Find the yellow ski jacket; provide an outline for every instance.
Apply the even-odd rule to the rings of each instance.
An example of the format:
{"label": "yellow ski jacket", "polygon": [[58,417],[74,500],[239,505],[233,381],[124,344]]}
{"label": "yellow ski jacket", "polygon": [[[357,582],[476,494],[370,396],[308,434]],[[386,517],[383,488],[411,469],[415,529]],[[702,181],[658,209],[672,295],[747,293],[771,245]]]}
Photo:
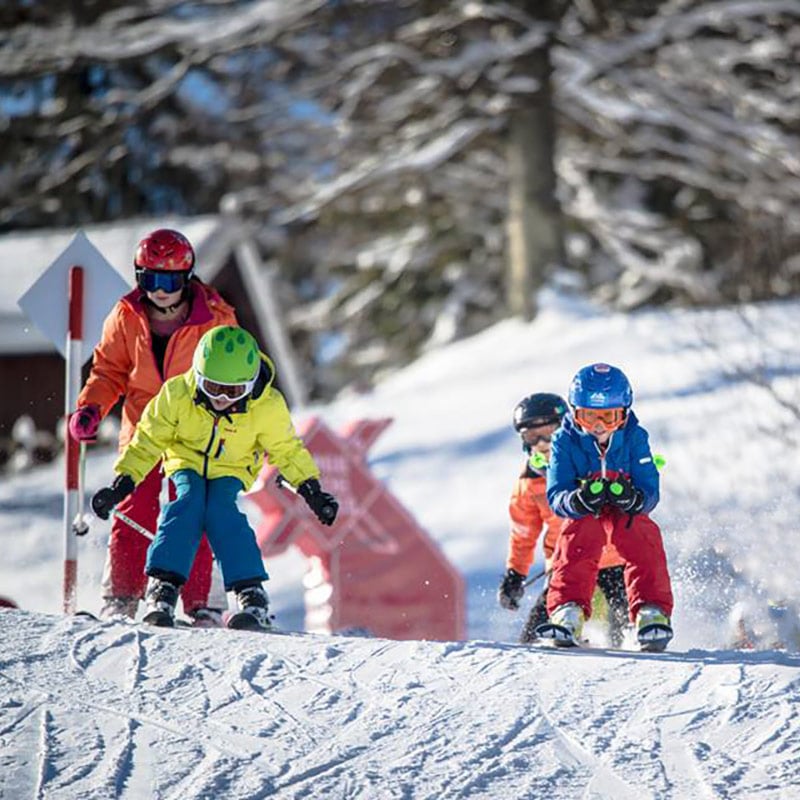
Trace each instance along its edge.
{"label": "yellow ski jacket", "polygon": [[133,437],[114,465],[115,473],[128,475],[138,484],[163,457],[164,472],[168,476],[182,469],[190,469],[207,478],[238,477],[247,491],[260,473],[264,455],[295,488],[309,478],[318,478],[320,473],[312,456],[296,433],[283,395],[272,386],[275,366],[263,353],[261,375],[252,394],[225,412],[215,413],[203,403],[192,369],[164,382],[159,392],[146,405]]}

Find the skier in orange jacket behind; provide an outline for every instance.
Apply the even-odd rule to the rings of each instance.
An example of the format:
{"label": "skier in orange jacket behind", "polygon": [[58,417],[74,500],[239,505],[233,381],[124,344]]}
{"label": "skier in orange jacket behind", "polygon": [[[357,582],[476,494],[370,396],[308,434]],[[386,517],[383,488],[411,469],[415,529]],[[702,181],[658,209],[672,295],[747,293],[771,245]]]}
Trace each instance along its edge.
{"label": "skier in orange jacket behind", "polygon": [[[546,497],[546,472],[550,456],[550,441],[567,409],[566,401],[556,394],[536,393],[522,399],[514,409],[513,426],[520,436],[527,459],[513,489],[509,505],[511,527],[505,573],[498,591],[500,606],[516,611],[525,588],[525,581],[530,569],[539,537],[544,533],[543,546],[546,576],[549,576],[557,539],[564,521],[551,510]],[[621,645],[628,616],[628,611],[623,576],[625,562],[613,546],[609,544],[603,551],[597,583],[608,604],[608,636],[612,647]],[[547,621],[547,580],[536,600],[520,635],[520,642],[529,643],[536,639],[535,627]]]}
{"label": "skier in orange jacket behind", "polygon": [[[69,434],[78,441],[93,441],[101,421],[124,395],[119,443],[120,452],[130,441],[147,402],[158,393],[165,380],[189,370],[196,345],[206,331],[221,324],[237,324],[234,310],[210,287],[194,276],[195,254],[190,242],[179,231],[158,228],[140,241],[133,258],[137,287],[120,299],[105,319],[101,340],[94,351],[91,372],[77,400],[77,408],[69,420]],[[103,602],[101,617],[119,614],[134,617],[146,589],[145,560],[150,541],[120,517],[113,518],[102,584]],[[209,599],[212,580],[212,552],[204,537],[182,595],[184,611],[201,627],[221,625],[224,596]],[[117,508],[120,514],[145,530],[155,531],[159,513],[163,473],[158,465]]]}

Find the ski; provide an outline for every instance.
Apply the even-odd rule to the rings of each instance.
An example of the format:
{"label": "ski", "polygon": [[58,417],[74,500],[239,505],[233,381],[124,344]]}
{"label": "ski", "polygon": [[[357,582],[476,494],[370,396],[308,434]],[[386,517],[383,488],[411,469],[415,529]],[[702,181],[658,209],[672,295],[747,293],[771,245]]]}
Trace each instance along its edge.
{"label": "ski", "polygon": [[250,613],[246,611],[240,611],[229,615],[226,625],[228,629],[262,633],[270,633],[275,632],[271,625],[268,627],[261,625],[255,617]]}
{"label": "ski", "polygon": [[142,623],[147,626],[163,628],[172,628],[179,627],[177,620],[168,612],[156,609],[148,612],[142,619]]}

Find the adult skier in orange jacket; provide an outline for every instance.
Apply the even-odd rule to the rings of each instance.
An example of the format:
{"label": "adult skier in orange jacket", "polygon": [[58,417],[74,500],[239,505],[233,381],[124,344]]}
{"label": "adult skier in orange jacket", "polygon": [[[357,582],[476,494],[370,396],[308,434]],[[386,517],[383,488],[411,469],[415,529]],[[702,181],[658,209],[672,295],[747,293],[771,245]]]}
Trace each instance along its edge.
{"label": "adult skier in orange jacket", "polygon": [[[551,510],[546,495],[546,472],[549,461],[551,437],[558,428],[567,409],[566,401],[556,394],[535,393],[522,399],[514,409],[513,424],[520,436],[527,459],[514,485],[509,504],[511,526],[504,578],[498,591],[499,603],[505,608],[515,610],[524,592],[524,583],[530,569],[539,537],[544,533],[543,545],[546,575],[550,573],[556,543],[564,521]],[[621,644],[628,615],[623,575],[625,562],[612,544],[607,544],[602,553],[597,583],[608,604],[608,636],[613,647]],[[547,581],[530,612],[520,638],[522,644],[536,640],[535,628],[547,620]]]}
{"label": "adult skier in orange jacket", "polygon": [[[120,452],[129,443],[146,403],[158,393],[165,380],[190,370],[195,347],[205,332],[218,325],[237,325],[234,311],[213,288],[194,277],[195,253],[189,241],[178,231],[158,228],[139,242],[134,259],[137,287],[120,299],[106,318],[100,343],[95,347],[90,375],[78,398],[76,411],[70,416],[69,433],[78,441],[94,440],[100,422],[120,398],[124,396],[119,444]],[[104,601],[101,616],[123,614],[133,617],[146,588],[145,561],[149,540],[121,519],[125,516],[146,530],[155,531],[160,508],[162,473],[158,465],[117,508],[120,515],[113,518],[102,588]],[[199,625],[221,624],[221,609],[208,609],[212,569],[212,551],[204,537],[182,594],[184,609]]]}

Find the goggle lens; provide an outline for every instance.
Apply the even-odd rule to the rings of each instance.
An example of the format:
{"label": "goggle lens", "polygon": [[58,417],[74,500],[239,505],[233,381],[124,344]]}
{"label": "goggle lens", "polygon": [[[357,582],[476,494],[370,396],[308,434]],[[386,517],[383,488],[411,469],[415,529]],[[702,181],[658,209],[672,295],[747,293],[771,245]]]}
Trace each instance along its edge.
{"label": "goggle lens", "polygon": [[187,282],[189,272],[181,271],[164,271],[156,270],[138,269],[136,272],[137,284],[142,291],[149,292],[155,292],[159,290],[169,294],[183,289]]}
{"label": "goggle lens", "polygon": [[537,434],[530,430],[523,430],[520,435],[524,443],[530,446],[534,446],[540,443],[547,443],[551,442],[552,434]]}
{"label": "goggle lens", "polygon": [[601,409],[579,408],[575,408],[575,421],[583,428],[590,431],[600,430],[608,432],[616,430],[624,425],[626,417],[626,408],[613,408]]}
{"label": "goggle lens", "polygon": [[233,402],[243,398],[251,391],[252,386],[248,384],[236,384],[232,385],[215,382],[198,375],[197,378],[199,388],[211,399],[219,399]]}

